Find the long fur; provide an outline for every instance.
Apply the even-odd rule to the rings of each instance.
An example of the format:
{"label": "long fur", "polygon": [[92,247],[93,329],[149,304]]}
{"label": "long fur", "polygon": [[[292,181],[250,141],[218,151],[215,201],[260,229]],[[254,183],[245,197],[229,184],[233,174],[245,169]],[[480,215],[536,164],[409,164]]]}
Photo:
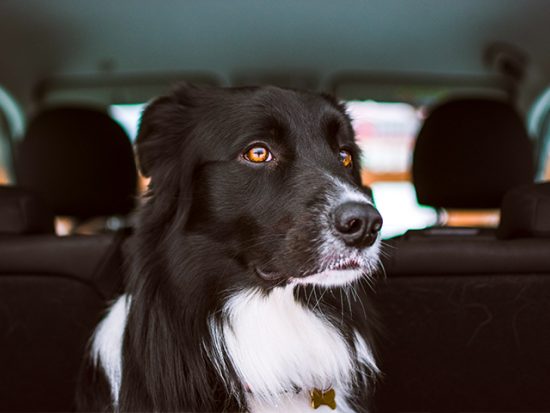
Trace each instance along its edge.
{"label": "long fur", "polygon": [[[150,104],[143,115],[136,148],[142,172],[152,179],[137,216],[137,224],[128,249],[129,275],[127,293],[116,302],[94,334],[81,388],[80,410],[143,411],[309,411],[309,391],[314,388],[335,388],[339,412],[367,412],[377,370],[373,341],[375,317],[363,285],[371,281],[378,262],[379,241],[369,247],[349,248],[335,235],[331,223],[333,209],[345,201],[372,205],[369,191],[360,185],[359,154],[345,109],[328,96],[275,88],[212,89],[184,86]],[[244,150],[256,141],[267,142],[274,155],[274,161],[264,165],[251,164],[241,157]],[[352,169],[345,169],[338,160],[338,149],[343,146],[357,159]]]}

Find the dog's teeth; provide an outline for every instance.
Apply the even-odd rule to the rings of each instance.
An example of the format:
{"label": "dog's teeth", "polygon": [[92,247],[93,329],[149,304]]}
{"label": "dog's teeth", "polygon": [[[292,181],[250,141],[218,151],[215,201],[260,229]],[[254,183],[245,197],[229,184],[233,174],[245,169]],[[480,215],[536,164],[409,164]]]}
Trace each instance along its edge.
{"label": "dog's teeth", "polygon": [[343,254],[339,254],[334,257],[332,261],[328,262],[324,268],[327,270],[341,270],[345,269],[349,267],[357,267],[361,266],[362,261],[360,257],[354,256],[350,257]]}

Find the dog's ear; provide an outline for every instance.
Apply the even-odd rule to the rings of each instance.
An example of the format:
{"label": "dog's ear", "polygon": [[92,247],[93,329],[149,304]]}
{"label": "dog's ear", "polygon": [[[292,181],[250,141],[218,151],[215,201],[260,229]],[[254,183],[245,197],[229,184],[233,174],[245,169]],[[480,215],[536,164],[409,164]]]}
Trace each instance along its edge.
{"label": "dog's ear", "polygon": [[190,112],[196,105],[194,96],[199,88],[186,84],[180,84],[172,94],[155,99],[146,108],[142,114],[136,143],[138,163],[141,173],[147,177],[153,177],[157,168],[165,165],[171,159],[178,154],[181,146],[191,129]]}
{"label": "dog's ear", "polygon": [[199,161],[197,150],[191,141],[194,127],[193,122],[193,112],[197,106],[197,99],[201,89],[190,85],[180,85],[172,94],[158,98],[149,104],[142,115],[139,131],[136,142],[136,149],[139,167],[142,174],[150,179],[148,195],[152,198],[163,198],[163,193],[172,198],[164,203],[175,205],[174,197],[183,202],[178,204],[183,210],[188,209],[191,202],[193,170]]}
{"label": "dog's ear", "polygon": [[166,131],[173,120],[168,119],[172,116],[179,110],[172,96],[163,96],[148,104],[141,116],[139,130],[136,141],[136,147],[138,166],[143,176],[147,177],[151,177],[152,173],[155,168],[155,164],[162,161],[164,146],[170,146],[170,135]]}

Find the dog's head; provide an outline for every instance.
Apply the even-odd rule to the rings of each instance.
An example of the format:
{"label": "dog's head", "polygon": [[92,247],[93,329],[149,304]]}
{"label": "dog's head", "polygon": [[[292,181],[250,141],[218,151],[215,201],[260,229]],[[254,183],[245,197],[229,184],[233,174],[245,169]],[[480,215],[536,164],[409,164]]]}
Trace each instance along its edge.
{"label": "dog's head", "polygon": [[220,254],[238,264],[251,282],[266,286],[291,283],[302,284],[343,285],[373,271],[377,265],[382,219],[373,205],[369,190],[361,186],[359,166],[360,155],[349,119],[343,106],[329,96],[270,87],[221,89],[182,86],[171,95],[157,99],[144,112],[137,145],[140,166],[144,174],[151,177],[149,202],[156,202],[155,212],[171,219],[150,217],[166,224],[165,233],[174,231],[203,243],[207,239],[213,255]]}

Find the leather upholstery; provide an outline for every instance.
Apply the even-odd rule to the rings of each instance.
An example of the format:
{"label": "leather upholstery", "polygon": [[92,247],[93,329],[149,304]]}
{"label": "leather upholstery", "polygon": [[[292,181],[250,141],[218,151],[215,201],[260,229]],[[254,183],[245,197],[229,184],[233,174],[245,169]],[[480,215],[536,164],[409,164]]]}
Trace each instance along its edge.
{"label": "leather upholstery", "polygon": [[374,298],[377,302],[385,332],[378,345],[382,362],[380,367],[384,374],[377,388],[377,411],[388,413],[395,412],[541,412],[550,410],[550,393],[548,389],[548,374],[550,367],[550,273],[513,274],[509,272],[489,274],[465,274],[445,275],[445,266],[441,274],[406,276],[389,276],[377,286]]}
{"label": "leather upholstery", "polygon": [[40,197],[33,193],[16,187],[0,186],[0,236],[9,234],[10,235],[49,233],[54,233],[54,216]]}
{"label": "leather upholstery", "polygon": [[532,186],[533,173],[531,150],[522,122],[512,108],[503,102],[476,100],[457,100],[435,109],[420,132],[414,157],[413,174],[419,201],[430,206],[449,208],[498,208],[504,198],[499,230],[472,228],[432,228],[409,232],[404,236],[386,242],[383,263],[387,277],[379,282],[374,296],[385,332],[379,347],[384,375],[377,389],[376,406],[382,412],[425,411],[512,411],[533,412],[550,411],[550,393],[547,385],[550,366],[550,239],[548,235],[547,185]]}
{"label": "leather upholstery", "polygon": [[69,411],[73,409],[74,397],[79,368],[89,339],[108,302],[121,292],[123,268],[121,245],[126,236],[122,232],[98,235],[58,237],[54,235],[0,236],[0,335],[2,343],[0,358],[0,411]]}
{"label": "leather upholstery", "polygon": [[108,303],[123,290],[123,273],[122,246],[128,231],[96,235],[59,237],[53,234],[53,215],[69,215],[81,220],[101,216],[128,214],[135,206],[137,173],[130,141],[121,127],[104,112],[83,108],[53,108],[39,113],[30,123],[25,136],[16,154],[16,173],[19,182],[32,192],[14,188],[0,188],[0,335],[2,346],[0,354],[0,411],[73,411],[78,374],[89,340]]}
{"label": "leather upholstery", "polygon": [[494,231],[479,235],[450,235],[446,236],[426,235],[419,231],[410,233],[406,236],[387,242],[387,251],[391,252],[384,262],[385,270],[392,276],[404,276],[413,275],[436,276],[453,275],[464,276],[476,274],[528,274],[539,273],[550,274],[550,238],[544,239],[525,238],[509,240],[498,240]]}
{"label": "leather upholstery", "polygon": [[44,110],[36,115],[30,122],[24,139],[17,148],[15,165],[18,184],[38,193],[50,204],[55,214],[71,216],[84,220],[91,217],[128,214],[134,208],[137,186],[137,171],[130,141],[123,129],[104,112],[94,109],[74,107],[59,107]]}
{"label": "leather upholstery", "polygon": [[550,182],[547,182],[514,188],[506,194],[501,210],[501,219],[497,234],[499,238],[505,239],[527,237],[546,238],[550,239]]}
{"label": "leather upholstery", "polygon": [[448,101],[434,108],[428,116],[419,133],[414,150],[412,174],[419,203],[439,208],[479,209],[484,208],[499,208],[504,194],[515,186],[532,183],[534,176],[534,164],[532,147],[523,121],[511,105],[503,101],[480,98],[461,98]]}

